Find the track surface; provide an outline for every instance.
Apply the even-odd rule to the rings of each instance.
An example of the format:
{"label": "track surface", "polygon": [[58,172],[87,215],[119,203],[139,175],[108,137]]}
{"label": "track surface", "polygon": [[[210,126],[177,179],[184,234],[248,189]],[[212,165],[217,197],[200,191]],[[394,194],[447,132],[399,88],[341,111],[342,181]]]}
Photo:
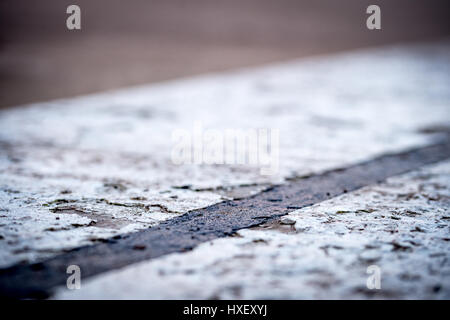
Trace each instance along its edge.
{"label": "track surface", "polygon": [[0,271],[0,295],[17,298],[44,298],[50,296],[52,288],[65,284],[67,278],[66,267],[73,264],[81,267],[83,279],[110,270],[120,268],[133,263],[158,257],[172,253],[190,250],[200,243],[232,234],[238,230],[251,227],[280,217],[294,210],[320,202],[359,188],[382,181],[391,176],[400,174],[450,157],[450,142],[447,140],[441,143],[400,153],[385,155],[367,162],[309,177],[301,178],[284,185],[276,186],[254,196],[238,200],[224,202],[191,212],[163,223],[156,227],[139,232],[113,238],[99,245],[82,247],[42,262],[29,265],[18,265]]}

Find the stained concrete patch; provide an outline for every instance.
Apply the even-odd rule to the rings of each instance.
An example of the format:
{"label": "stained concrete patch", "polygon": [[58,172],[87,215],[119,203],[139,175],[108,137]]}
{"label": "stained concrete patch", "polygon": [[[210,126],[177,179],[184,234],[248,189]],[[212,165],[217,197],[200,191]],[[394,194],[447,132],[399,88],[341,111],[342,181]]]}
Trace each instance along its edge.
{"label": "stained concrete patch", "polygon": [[[5,267],[20,262],[33,262],[81,245],[96,243],[107,237],[144,229],[193,209],[205,207],[226,199],[245,197],[273,184],[366,160],[380,154],[426,144],[439,137],[439,132],[419,133],[419,129],[448,122],[450,93],[447,87],[450,76],[450,42],[442,42],[430,45],[388,48],[363,51],[217,75],[207,76],[77,98],[37,104],[0,112],[0,236],[0,266]],[[204,128],[225,129],[273,128],[280,130],[280,162],[278,175],[260,176],[260,166],[242,165],[174,165],[171,160],[171,133],[177,129],[191,130],[199,119]],[[368,75],[361,82],[361,75]]]}
{"label": "stained concrete patch", "polygon": [[[291,213],[282,219],[295,221],[295,226],[278,222],[256,228],[239,231],[236,236],[214,240],[199,246],[191,252],[170,255],[148,262],[140,263],[120,270],[112,271],[83,282],[81,290],[70,291],[61,287],[53,298],[60,299],[124,298],[139,299],[216,299],[352,299],[357,298],[450,299],[450,160],[397,177],[391,178],[385,183],[367,187]],[[372,265],[378,266],[381,271],[381,289],[370,290],[366,285],[368,277],[367,268]]]}

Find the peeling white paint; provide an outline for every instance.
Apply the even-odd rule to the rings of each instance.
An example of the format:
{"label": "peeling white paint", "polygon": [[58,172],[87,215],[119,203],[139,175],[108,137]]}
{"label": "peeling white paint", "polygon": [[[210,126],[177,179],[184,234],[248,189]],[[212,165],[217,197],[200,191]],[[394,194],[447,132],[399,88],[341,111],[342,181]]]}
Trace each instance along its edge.
{"label": "peeling white paint", "polygon": [[[450,41],[428,45],[397,47],[362,51],[216,75],[207,76],[76,98],[36,104],[0,112],[0,237],[0,268],[22,261],[34,261],[76,246],[95,243],[96,239],[145,228],[190,210],[213,204],[225,198],[254,193],[264,185],[283,182],[285,178],[314,173],[369,159],[379,154],[429,143],[436,136],[419,134],[417,129],[431,125],[449,124]],[[259,168],[245,165],[190,165],[176,166],[170,163],[171,146],[170,137],[174,129],[191,129],[199,119],[204,127],[217,129],[280,128],[280,170],[277,176],[261,176]],[[200,191],[173,188],[187,186]],[[51,213],[56,208],[65,210]]]}
{"label": "peeling white paint", "polygon": [[[361,189],[291,213],[287,218],[296,221],[295,226],[275,224],[250,230],[240,230],[237,237],[218,239],[201,245],[190,252],[170,255],[103,274],[84,281],[81,290],[71,291],[61,287],[53,298],[60,299],[282,299],[350,299],[381,298],[422,299],[450,298],[450,160],[402,176],[391,178],[385,183]],[[367,267],[377,265],[381,271],[381,290],[370,290],[366,287]]]}

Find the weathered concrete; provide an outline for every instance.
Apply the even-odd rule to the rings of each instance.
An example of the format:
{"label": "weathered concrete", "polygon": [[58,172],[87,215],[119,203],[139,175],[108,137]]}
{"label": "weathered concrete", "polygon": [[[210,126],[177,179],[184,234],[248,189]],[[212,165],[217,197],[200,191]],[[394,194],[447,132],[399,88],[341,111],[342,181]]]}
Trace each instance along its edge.
{"label": "weathered concrete", "polygon": [[[270,188],[260,194],[239,200],[223,202],[206,208],[192,211],[180,217],[174,218],[150,229],[106,240],[101,244],[79,248],[51,259],[35,264],[14,267],[0,270],[0,295],[19,297],[47,297],[54,286],[66,283],[67,278],[66,268],[71,265],[77,265],[83,272],[84,278],[144,260],[157,258],[171,253],[188,251],[202,243],[220,237],[230,235],[241,229],[255,226],[286,214],[289,212],[383,180],[390,176],[401,173],[450,157],[450,142],[394,155],[388,155],[344,169],[340,169]],[[288,225],[295,223],[292,219],[282,219],[281,224]]]}
{"label": "weathered concrete", "polygon": [[[83,282],[80,290],[71,291],[64,287],[60,288],[55,297],[59,299],[125,298],[140,299],[296,299],[347,299],[352,298],[450,299],[450,162],[446,161],[402,176],[391,178],[385,183],[364,188],[291,213],[285,218],[294,221],[294,225],[271,223],[256,228],[239,231],[236,236],[206,242],[190,252],[173,254],[154,260],[107,273]],[[377,265],[381,271],[381,289],[369,290],[366,285],[368,277],[367,266]]]}
{"label": "weathered concrete", "polygon": [[[442,42],[434,45],[415,46],[363,51],[272,66],[265,68],[219,75],[214,75],[121,91],[33,105],[0,113],[0,266],[5,267],[21,262],[34,262],[82,245],[97,243],[108,237],[144,229],[193,209],[207,206],[229,198],[252,194],[272,184],[282,183],[288,179],[346,166],[385,153],[430,143],[437,134],[422,134],[417,130],[432,125],[447,124],[450,117],[448,82],[450,77],[450,42]],[[201,119],[205,128],[280,128],[280,169],[278,175],[266,177],[259,175],[259,167],[240,165],[173,165],[170,160],[171,144],[168,140],[174,129],[191,129],[195,121]]]}

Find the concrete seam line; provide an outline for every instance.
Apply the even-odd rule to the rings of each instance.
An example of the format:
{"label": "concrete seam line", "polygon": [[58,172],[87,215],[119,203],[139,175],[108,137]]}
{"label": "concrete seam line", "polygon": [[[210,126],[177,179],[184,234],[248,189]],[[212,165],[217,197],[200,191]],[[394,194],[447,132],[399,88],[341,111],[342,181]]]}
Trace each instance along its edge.
{"label": "concrete seam line", "polygon": [[66,270],[69,265],[79,265],[83,279],[108,271],[123,267],[133,263],[156,258],[172,253],[190,250],[203,242],[230,235],[241,229],[252,227],[278,218],[294,210],[302,208],[375,183],[381,182],[389,177],[407,172],[428,164],[444,160],[450,157],[450,140],[394,154],[387,154],[371,160],[341,169],[337,169],[270,188],[258,194],[243,199],[226,201],[204,208],[191,211],[183,215],[164,222],[157,226],[138,232],[114,237],[101,244],[81,247],[38,263],[14,266],[0,270],[0,296],[15,298],[47,298],[54,287],[65,284],[68,276]]}

